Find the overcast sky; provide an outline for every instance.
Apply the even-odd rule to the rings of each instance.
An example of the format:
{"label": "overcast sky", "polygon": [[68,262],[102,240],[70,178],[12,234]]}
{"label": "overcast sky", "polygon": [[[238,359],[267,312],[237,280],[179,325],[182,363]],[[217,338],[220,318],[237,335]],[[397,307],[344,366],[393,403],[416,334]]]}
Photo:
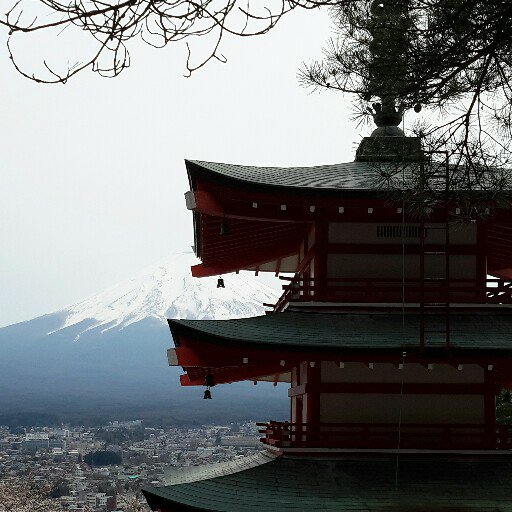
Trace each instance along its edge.
{"label": "overcast sky", "polygon": [[0,50],[1,187],[0,194],[0,326],[24,320],[52,311],[106,288],[172,252],[189,250],[192,243],[192,222],[182,197],[187,188],[184,158],[258,165],[311,165],[353,160],[357,141],[372,130],[368,127],[357,128],[350,120],[350,99],[335,93],[312,93],[297,84],[296,73],[301,61],[321,56],[321,48],[330,35],[330,23],[325,12],[296,12],[289,15],[274,31],[257,39],[231,39],[223,45],[228,64],[213,63],[188,79],[184,78],[184,47],[158,50],[139,44],[132,48],[133,66],[116,79],[103,79],[86,71],[65,85],[41,86],[20,77],[11,67],[4,49]]}

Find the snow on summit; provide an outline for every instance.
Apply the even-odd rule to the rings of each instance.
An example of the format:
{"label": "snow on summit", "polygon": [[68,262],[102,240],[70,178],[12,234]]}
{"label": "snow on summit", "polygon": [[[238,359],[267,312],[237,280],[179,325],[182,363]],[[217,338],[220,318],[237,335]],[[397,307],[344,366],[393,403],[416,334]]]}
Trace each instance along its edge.
{"label": "snow on summit", "polygon": [[192,252],[172,255],[155,265],[146,268],[129,279],[84,300],[78,302],[59,311],[65,315],[65,321],[57,331],[84,322],[90,324],[86,330],[100,328],[104,331],[115,328],[119,329],[148,318],[154,318],[164,322],[169,318],[208,319],[220,319],[239,318],[264,314],[263,302],[272,303],[276,301],[279,293],[263,283],[250,273],[230,274],[223,276],[226,288],[217,288],[217,277],[195,278],[191,276],[190,267],[199,262]]}

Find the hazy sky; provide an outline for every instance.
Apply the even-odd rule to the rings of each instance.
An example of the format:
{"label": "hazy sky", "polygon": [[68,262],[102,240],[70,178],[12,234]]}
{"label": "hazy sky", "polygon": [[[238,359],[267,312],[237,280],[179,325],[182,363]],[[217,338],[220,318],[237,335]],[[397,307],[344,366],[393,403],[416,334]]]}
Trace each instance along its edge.
{"label": "hazy sky", "polygon": [[20,77],[11,67],[5,49],[0,48],[1,187],[0,194],[0,325],[6,325],[55,310],[111,285],[172,252],[188,250],[192,243],[191,214],[186,210],[183,195],[188,188],[184,163],[185,158],[259,165],[311,165],[353,160],[356,142],[371,129],[367,127],[358,130],[350,120],[350,99],[335,93],[313,93],[299,86],[295,75],[301,62],[321,55],[321,48],[332,32],[326,12],[294,12],[268,35],[250,39],[231,39],[224,44],[223,52],[228,58],[227,65],[214,62],[188,79],[182,77],[184,66],[184,47],[158,50],[139,44],[132,48],[133,66],[116,79],[102,79],[87,70],[66,85],[41,86]]}

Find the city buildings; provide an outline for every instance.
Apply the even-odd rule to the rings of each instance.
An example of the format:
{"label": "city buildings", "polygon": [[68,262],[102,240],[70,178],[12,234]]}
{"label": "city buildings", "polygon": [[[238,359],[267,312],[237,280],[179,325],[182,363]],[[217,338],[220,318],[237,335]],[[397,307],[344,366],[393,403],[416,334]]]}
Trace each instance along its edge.
{"label": "city buildings", "polygon": [[[0,483],[16,483],[21,480],[46,492],[50,491],[55,511],[61,510],[105,512],[115,510],[125,512],[135,512],[135,504],[142,510],[149,510],[140,492],[141,485],[163,485],[176,468],[183,467],[191,468],[210,463],[229,461],[241,456],[254,454],[257,450],[258,433],[254,422],[232,425],[208,425],[198,428],[164,428],[145,427],[140,419],[126,422],[117,422],[91,429],[80,427],[46,427],[37,431],[25,430],[15,433],[6,427],[0,427]],[[117,453],[122,456],[122,462],[118,465],[91,467],[83,461],[88,453],[102,450]],[[41,443],[28,451],[24,445],[27,439]],[[55,444],[60,443],[62,448],[51,448]],[[105,439],[115,438],[115,445]],[[227,439],[226,445],[221,441]],[[235,442],[240,437],[240,443]]]}

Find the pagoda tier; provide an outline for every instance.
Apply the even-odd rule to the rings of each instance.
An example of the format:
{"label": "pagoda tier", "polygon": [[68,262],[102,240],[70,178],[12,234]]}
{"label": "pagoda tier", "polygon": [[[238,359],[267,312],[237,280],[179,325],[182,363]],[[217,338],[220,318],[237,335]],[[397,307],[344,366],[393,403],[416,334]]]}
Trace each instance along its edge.
{"label": "pagoda tier", "polygon": [[396,461],[382,457],[371,460],[344,459],[330,460],[295,459],[261,454],[232,462],[193,468],[182,468],[170,477],[168,485],[156,488],[146,488],[142,491],[153,510],[163,512],[213,511],[218,512],[301,512],[311,510],[339,512],[512,512],[512,463],[508,457],[498,460],[452,460],[444,458],[421,460],[409,457],[402,458],[397,468]]}
{"label": "pagoda tier", "polygon": [[281,453],[310,453],[322,449],[330,455],[334,449],[393,449],[397,444],[399,414],[403,449],[428,450],[503,450],[512,447],[508,430],[497,426],[495,419],[495,398],[501,389],[512,386],[512,315],[506,311],[488,312],[460,311],[451,315],[451,351],[446,351],[443,333],[444,317],[430,314],[428,322],[433,334],[422,351],[418,350],[417,335],[419,317],[418,313],[352,312],[323,313],[291,312],[237,320],[211,321],[175,320],[169,321],[176,348],[169,350],[169,364],[182,366],[187,373],[181,377],[182,385],[204,385],[206,379],[213,385],[244,380],[290,381],[291,418],[289,422],[261,424],[264,442],[268,448]]}
{"label": "pagoda tier", "polygon": [[[202,262],[191,270],[196,277],[220,274],[244,269],[280,273],[296,273],[302,278],[330,280],[330,289],[344,279],[373,279],[393,281],[401,277],[401,261],[405,253],[407,279],[420,282],[419,267],[422,253],[441,253],[447,239],[443,230],[448,216],[456,213],[440,206],[429,216],[428,224],[424,225],[424,248],[420,243],[420,225],[415,218],[404,211],[400,203],[390,200],[389,192],[378,185],[378,170],[369,161],[311,167],[280,168],[247,166],[195,161],[186,161],[191,189],[186,195],[187,207],[194,212],[195,249]],[[449,225],[451,279],[455,285],[472,287],[481,293],[468,300],[479,302],[489,286],[486,280],[488,274],[505,279],[512,277],[512,223],[509,210],[490,206],[489,210],[490,220],[473,223],[456,222]],[[426,273],[435,271],[439,264],[434,257],[427,257]],[[327,290],[325,283],[316,292],[317,297]],[[391,302],[384,294],[381,302]],[[378,261],[370,256],[381,255]]]}

